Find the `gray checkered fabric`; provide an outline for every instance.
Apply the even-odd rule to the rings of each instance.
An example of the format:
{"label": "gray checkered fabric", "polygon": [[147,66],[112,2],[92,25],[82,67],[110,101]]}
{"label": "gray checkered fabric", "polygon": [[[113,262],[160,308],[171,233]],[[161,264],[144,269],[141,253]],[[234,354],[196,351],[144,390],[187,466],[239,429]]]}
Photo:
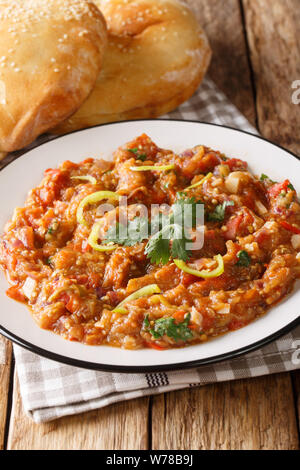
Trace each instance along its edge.
{"label": "gray checkered fabric", "polygon": [[[24,407],[28,415],[32,417],[34,421],[40,423],[56,419],[63,416],[84,412],[103,407],[120,401],[212,383],[259,376],[294,370],[300,368],[300,325],[292,332],[262,349],[229,361],[190,370],[165,373],[131,374],[102,373],[68,366],[46,359],[25,350],[15,345],[14,350],[21,391]],[[186,103],[165,117],[167,118],[203,121],[224,125],[256,133],[256,131],[249,123],[216,87],[210,80],[206,79],[195,95]],[[4,165],[23,154],[19,152],[8,156],[2,163]],[[48,136],[42,136],[31,148],[52,138]]]}

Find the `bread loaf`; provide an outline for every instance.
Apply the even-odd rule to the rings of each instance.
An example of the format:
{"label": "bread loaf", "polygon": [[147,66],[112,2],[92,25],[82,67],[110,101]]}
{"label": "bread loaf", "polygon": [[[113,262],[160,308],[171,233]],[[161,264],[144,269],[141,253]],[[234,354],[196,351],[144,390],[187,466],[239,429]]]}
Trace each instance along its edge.
{"label": "bread loaf", "polygon": [[100,8],[107,22],[109,39],[102,69],[92,93],[77,112],[53,131],[57,133],[62,133],[103,123],[131,119],[156,117],[172,110],[190,97],[195,91],[206,73],[211,57],[211,51],[206,36],[198,24],[194,14],[179,0],[95,0],[95,4]]}
{"label": "bread loaf", "polygon": [[58,124],[76,111],[92,90],[100,70],[107,38],[106,27],[103,17],[93,2],[88,0],[0,0],[0,153],[19,149],[30,143],[40,134]]}

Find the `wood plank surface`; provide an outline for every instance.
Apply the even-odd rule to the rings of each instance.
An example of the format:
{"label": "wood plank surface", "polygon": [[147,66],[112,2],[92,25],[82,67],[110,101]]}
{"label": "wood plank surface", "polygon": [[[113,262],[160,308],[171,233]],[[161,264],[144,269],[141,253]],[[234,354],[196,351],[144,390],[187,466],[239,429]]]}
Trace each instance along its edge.
{"label": "wood plank surface", "polygon": [[295,400],[296,410],[296,416],[298,424],[298,429],[299,435],[300,437],[300,370],[297,370],[291,374],[292,376],[293,385],[294,391]]}
{"label": "wood plank surface", "polygon": [[264,136],[299,154],[300,154],[300,106],[292,103],[292,94],[296,91],[292,89],[292,83],[296,80],[300,80],[300,0],[243,0],[246,22],[246,28],[248,36],[257,95],[257,105],[259,129]]}
{"label": "wood plank surface", "polygon": [[290,378],[286,373],[280,375],[206,386],[154,397],[152,421],[152,447],[156,450],[168,449],[199,450],[247,450],[298,449],[298,435],[296,418],[293,406],[293,397],[291,385],[287,388]]}
{"label": "wood plank surface", "polygon": [[14,398],[12,420],[8,442],[8,450],[22,450],[26,449],[35,450],[101,450],[105,449],[142,450],[147,449],[149,440],[148,431],[149,398],[143,398],[117,404],[99,410],[60,419],[46,424],[36,424],[24,414],[17,377],[15,375],[14,388]]}
{"label": "wood plank surface", "polygon": [[0,450],[4,448],[4,443],[6,423],[8,401],[9,397],[10,373],[12,350],[11,343],[4,338],[4,337],[0,335]]}
{"label": "wood plank surface", "polygon": [[210,77],[214,80],[217,85],[248,119],[254,126],[256,118],[256,113],[252,93],[251,75],[248,64],[247,46],[243,28],[240,5],[239,0],[226,0],[225,5],[223,0],[185,0],[188,5],[193,9],[196,14],[200,24],[204,27],[210,41],[213,52],[213,57],[209,72]]}

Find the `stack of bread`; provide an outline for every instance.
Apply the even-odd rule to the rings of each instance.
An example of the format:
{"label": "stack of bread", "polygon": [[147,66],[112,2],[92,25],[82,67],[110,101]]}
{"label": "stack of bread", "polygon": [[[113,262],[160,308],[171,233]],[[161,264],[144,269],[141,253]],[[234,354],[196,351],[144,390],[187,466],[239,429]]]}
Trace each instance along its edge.
{"label": "stack of bread", "polygon": [[28,145],[44,132],[59,134],[103,123],[132,119],[156,117],[172,110],[190,97],[201,83],[210,62],[211,52],[207,39],[191,11],[179,0],[0,0],[0,152],[10,152]]}

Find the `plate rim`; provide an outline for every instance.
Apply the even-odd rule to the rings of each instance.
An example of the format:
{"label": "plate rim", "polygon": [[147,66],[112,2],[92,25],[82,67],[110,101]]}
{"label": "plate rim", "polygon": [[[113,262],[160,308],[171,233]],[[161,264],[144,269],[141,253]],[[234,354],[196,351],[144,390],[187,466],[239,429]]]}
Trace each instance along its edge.
{"label": "plate rim", "polygon": [[[9,340],[31,352],[39,355],[47,359],[79,368],[100,371],[119,373],[143,373],[164,372],[178,370],[184,370],[223,362],[227,360],[234,359],[267,345],[289,332],[300,324],[300,313],[298,318],[274,333],[256,342],[236,350],[208,358],[187,361],[171,364],[163,364],[150,366],[110,365],[79,360],[68,356],[64,356],[49,351],[31,343],[21,338],[5,328],[0,323],[0,333]],[[300,157],[295,153],[274,142],[260,135],[244,130],[238,129],[225,125],[194,120],[156,118],[158,119],[135,119],[101,124],[82,129],[72,131],[63,135],[55,136],[48,141],[42,142],[31,148],[23,151],[13,160],[4,165],[0,170],[0,173],[7,167],[15,162],[22,156],[27,154],[33,150],[54,141],[76,133],[84,132],[88,130],[108,126],[112,126],[134,122],[155,122],[159,121],[168,122],[177,122],[197,124],[212,126],[223,128],[250,136],[266,142],[282,150],[290,155],[300,161]]]}

